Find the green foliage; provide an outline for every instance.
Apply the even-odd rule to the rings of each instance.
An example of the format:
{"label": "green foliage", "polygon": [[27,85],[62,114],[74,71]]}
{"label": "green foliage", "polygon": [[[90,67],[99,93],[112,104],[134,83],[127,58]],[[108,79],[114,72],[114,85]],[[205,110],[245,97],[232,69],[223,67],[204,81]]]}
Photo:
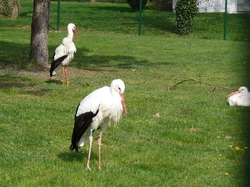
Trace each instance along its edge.
{"label": "green foliage", "polygon": [[[133,12],[138,12],[140,9],[140,0],[127,0],[127,2],[131,8]],[[143,10],[147,3],[147,0],[141,0],[142,2],[142,8],[141,6],[142,10]]]}
{"label": "green foliage", "polygon": [[19,0],[1,0],[0,3],[0,14],[2,14],[8,17],[14,18],[18,18],[19,17],[20,7]]}
{"label": "green foliage", "polygon": [[176,4],[176,9],[175,7],[176,13],[177,28],[176,30],[177,34],[184,35],[189,34],[190,31],[192,27],[192,21],[195,14],[197,13],[198,9],[197,4],[197,0],[178,0]]}

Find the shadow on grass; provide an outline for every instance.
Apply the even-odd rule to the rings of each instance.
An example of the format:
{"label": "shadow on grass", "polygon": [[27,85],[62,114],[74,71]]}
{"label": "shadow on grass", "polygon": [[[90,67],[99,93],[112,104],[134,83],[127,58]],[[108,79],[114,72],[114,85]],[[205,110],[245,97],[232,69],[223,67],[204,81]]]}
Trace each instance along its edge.
{"label": "shadow on grass", "polygon": [[87,154],[77,153],[78,152],[73,152],[67,151],[69,152],[62,152],[58,154],[58,158],[59,158],[64,161],[69,162],[75,161],[79,162],[83,162],[86,155],[86,159],[87,158]]}
{"label": "shadow on grass", "polygon": [[71,66],[74,67],[81,69],[82,68],[84,69],[96,71],[103,70],[103,68],[107,68],[114,67],[122,69],[132,68],[134,66],[132,65],[150,66],[151,64],[146,60],[139,60],[135,58],[136,57],[122,55],[108,56],[99,55],[85,56],[82,55],[75,58],[72,62]]}
{"label": "shadow on grass", "polygon": [[3,91],[9,92],[9,89],[14,88],[18,88],[20,89],[19,92],[22,93],[38,96],[40,96],[44,95],[52,90],[53,89],[46,89],[38,87],[36,83],[32,82],[32,79],[20,76],[18,70],[15,71],[7,72],[4,74],[0,76],[0,87],[2,90]]}
{"label": "shadow on grass", "polygon": [[[70,162],[74,161],[81,162],[84,166],[86,163],[84,162],[87,162],[87,155],[88,155],[85,151],[84,153],[80,151],[79,152],[73,151],[69,151],[67,152],[62,152],[58,154],[58,158],[66,162]],[[94,152],[92,152],[91,155],[91,160],[97,160],[98,158],[96,153]]]}
{"label": "shadow on grass", "polygon": [[119,12],[123,13],[126,12],[130,13],[128,12],[134,13],[128,4],[127,3],[127,7],[122,7],[110,6],[107,4],[104,3],[102,4],[106,6],[96,6],[94,3],[93,6],[88,5],[88,8],[90,8],[94,11],[98,11],[98,12],[100,11],[115,12]]}
{"label": "shadow on grass", "polygon": [[[109,56],[99,55],[85,56],[87,49],[83,49],[79,48],[78,52],[73,60],[70,64],[70,66],[78,68],[90,69],[96,71],[101,70],[105,67],[115,66],[115,67],[123,69],[130,68],[134,65],[139,65],[148,66],[152,65],[146,60],[139,60],[132,56],[123,55],[119,55]],[[32,62],[29,61],[29,46],[20,44],[13,43],[9,42],[2,42],[0,46],[0,54],[1,58],[0,61],[0,68],[16,67],[21,68],[26,68],[31,65]],[[49,46],[50,53],[49,64],[52,56],[51,53],[57,46]],[[51,81],[50,83],[55,83],[57,82]]]}
{"label": "shadow on grass", "polygon": [[164,17],[162,17],[160,18],[148,16],[144,16],[143,21],[143,25],[144,25],[149,28],[154,27],[152,28],[157,28],[161,31],[165,32],[169,32],[175,34],[176,34],[176,29],[175,16],[168,17],[166,16],[170,14],[169,13]]}
{"label": "shadow on grass", "polygon": [[0,57],[1,55],[0,64],[0,68],[6,68],[4,67],[16,66],[23,67],[28,64],[29,46],[28,44],[28,46],[25,44],[20,44],[9,42],[1,41],[0,50]]}
{"label": "shadow on grass", "polygon": [[59,80],[54,79],[51,79],[44,81],[48,84],[56,84],[61,85],[63,83]]}
{"label": "shadow on grass", "polygon": [[24,82],[30,82],[31,80],[31,79],[18,76],[7,74],[5,74],[0,76],[0,86],[1,88],[8,87],[14,87],[21,88],[27,86],[33,86],[33,84],[32,83],[28,84]]}

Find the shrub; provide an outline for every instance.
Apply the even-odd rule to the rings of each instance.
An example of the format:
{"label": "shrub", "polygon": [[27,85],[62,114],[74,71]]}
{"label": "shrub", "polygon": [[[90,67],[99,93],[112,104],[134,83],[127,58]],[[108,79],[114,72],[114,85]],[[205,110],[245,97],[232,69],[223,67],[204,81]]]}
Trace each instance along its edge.
{"label": "shrub", "polygon": [[18,18],[19,16],[20,9],[20,5],[18,0],[1,0],[0,3],[0,13],[4,15],[5,16],[13,18]]}
{"label": "shrub", "polygon": [[172,6],[172,0],[151,0],[151,2],[155,4],[155,9],[159,11],[164,11],[171,12],[173,11]]}
{"label": "shrub", "polygon": [[197,0],[179,0],[176,4],[176,9],[175,7],[176,13],[177,28],[176,30],[177,34],[184,35],[190,34],[189,33],[192,27],[192,20],[194,16],[198,11],[197,2]]}
{"label": "shrub", "polygon": [[[127,2],[130,6],[133,12],[139,11],[140,7],[140,0],[127,0]],[[147,3],[147,0],[142,0],[142,10],[144,8]]]}

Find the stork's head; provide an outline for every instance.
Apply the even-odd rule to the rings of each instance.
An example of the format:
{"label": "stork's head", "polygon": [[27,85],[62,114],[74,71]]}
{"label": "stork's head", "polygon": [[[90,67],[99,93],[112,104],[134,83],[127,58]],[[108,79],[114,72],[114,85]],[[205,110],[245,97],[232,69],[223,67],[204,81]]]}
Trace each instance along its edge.
{"label": "stork's head", "polygon": [[241,93],[248,93],[248,91],[247,87],[241,86],[243,87],[241,87],[237,90]]}
{"label": "stork's head", "polygon": [[111,88],[115,90],[116,92],[120,94],[120,93],[124,93],[125,89],[125,85],[123,81],[120,79],[116,79],[112,81],[111,84]]}
{"label": "stork's head", "polygon": [[228,97],[230,97],[236,94],[237,94],[241,93],[239,94],[243,95],[248,93],[248,91],[247,87],[242,86],[242,87],[239,88],[238,91],[234,92],[227,96]]}
{"label": "stork's head", "polygon": [[77,36],[76,28],[75,24],[71,23],[69,23],[67,27],[68,31],[68,32],[73,31],[74,34],[77,39],[78,39],[78,34]]}
{"label": "stork's head", "polygon": [[127,115],[127,111],[124,97],[125,86],[124,82],[120,79],[116,79],[111,82],[111,86],[110,86],[112,90],[113,90],[119,94],[121,98],[121,102],[123,109],[123,113],[124,111],[125,115]]}

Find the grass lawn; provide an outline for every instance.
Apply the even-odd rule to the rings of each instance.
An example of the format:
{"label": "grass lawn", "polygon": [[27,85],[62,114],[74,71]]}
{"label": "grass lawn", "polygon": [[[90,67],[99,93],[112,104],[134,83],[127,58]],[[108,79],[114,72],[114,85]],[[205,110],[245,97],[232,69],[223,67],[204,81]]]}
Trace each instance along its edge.
{"label": "grass lawn", "polygon": [[[0,120],[0,186],[131,186],[208,187],[212,186],[221,187],[247,186],[250,182],[246,180],[250,148],[249,141],[249,108],[241,107],[231,107],[226,104],[226,95],[244,85],[250,88],[249,77],[250,66],[248,44],[240,34],[232,33],[235,38],[224,41],[216,33],[208,34],[209,39],[203,39],[195,32],[186,37],[176,36],[173,31],[164,33],[158,26],[150,31],[153,26],[148,23],[148,31],[144,30],[143,36],[137,36],[136,29],[117,25],[111,30],[112,23],[101,24],[101,19],[92,17],[92,22],[79,13],[76,16],[77,7],[83,4],[88,8],[82,10],[87,15],[115,16],[119,13],[112,8],[105,9],[105,3],[94,4],[61,2],[71,8],[78,30],[79,40],[75,41],[77,52],[69,68],[70,87],[62,86],[60,71],[54,80],[50,80],[48,71],[35,68],[28,60],[30,33],[29,25],[32,14],[32,7],[23,7],[20,20],[0,19],[2,26],[0,30],[1,41],[0,50]],[[129,116],[123,117],[119,125],[109,127],[103,134],[103,171],[97,170],[97,142],[94,142],[92,162],[92,171],[85,170],[87,155],[87,147],[80,148],[80,153],[70,152],[69,148],[74,119],[75,110],[79,102],[90,92],[111,82],[114,78],[121,78],[126,84],[125,96]],[[64,26],[58,34],[52,30],[49,34],[49,48],[51,57],[55,48],[67,34]],[[132,14],[124,4],[111,4],[107,7],[122,6],[120,19]],[[62,25],[67,25],[71,17],[64,15],[62,19]],[[51,13],[51,26],[56,24],[52,19],[55,14]],[[29,0],[25,0],[24,4],[32,4]],[[57,5],[52,2],[51,11]],[[136,17],[130,24],[136,24]]]}

